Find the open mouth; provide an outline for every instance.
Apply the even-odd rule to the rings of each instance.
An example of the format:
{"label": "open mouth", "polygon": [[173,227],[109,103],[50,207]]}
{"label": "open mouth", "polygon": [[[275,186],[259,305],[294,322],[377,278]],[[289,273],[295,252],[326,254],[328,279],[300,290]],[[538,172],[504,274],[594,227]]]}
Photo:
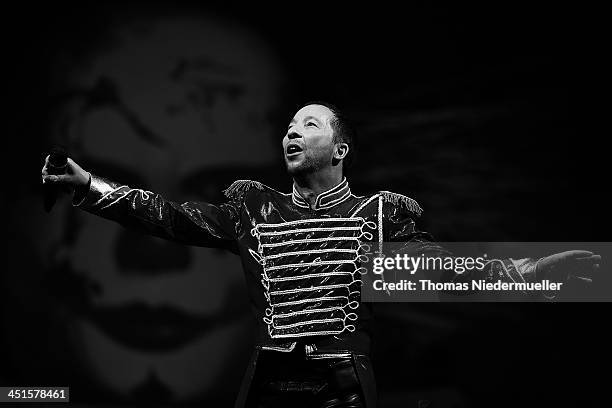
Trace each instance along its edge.
{"label": "open mouth", "polygon": [[304,150],[297,144],[289,144],[286,149],[286,153],[287,157],[290,157],[295,156],[301,153]]}

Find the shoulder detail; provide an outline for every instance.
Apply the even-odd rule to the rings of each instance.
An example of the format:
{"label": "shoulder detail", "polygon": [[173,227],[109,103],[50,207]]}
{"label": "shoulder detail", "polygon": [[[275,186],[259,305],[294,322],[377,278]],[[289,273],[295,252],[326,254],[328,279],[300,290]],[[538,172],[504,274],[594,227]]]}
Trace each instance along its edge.
{"label": "shoulder detail", "polygon": [[243,199],[245,194],[252,189],[255,188],[259,190],[264,190],[264,185],[260,182],[249,180],[235,180],[227,189],[223,190],[224,195],[229,199],[239,201]]}
{"label": "shoulder detail", "polygon": [[383,200],[402,207],[414,213],[419,217],[423,212],[423,210],[416,200],[406,196],[388,191],[380,191],[379,193]]}

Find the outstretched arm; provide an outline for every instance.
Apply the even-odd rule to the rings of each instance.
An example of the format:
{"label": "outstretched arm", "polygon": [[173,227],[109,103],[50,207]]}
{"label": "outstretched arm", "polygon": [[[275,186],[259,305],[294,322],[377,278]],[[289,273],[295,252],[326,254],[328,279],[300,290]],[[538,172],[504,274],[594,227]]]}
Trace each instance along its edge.
{"label": "outstretched arm", "polygon": [[203,202],[186,202],[180,203],[167,200],[159,194],[110,181],[87,172],[69,157],[66,173],[59,175],[48,174],[48,156],[42,171],[43,184],[52,184],[74,193],[73,205],[93,214],[100,216],[141,232],[174,241],[197,246],[223,248],[237,253],[236,236],[239,224],[239,206],[234,203],[226,203],[219,206]]}
{"label": "outstretched arm", "polygon": [[[558,253],[537,259],[528,258],[518,259],[507,258],[490,260],[484,264],[484,267],[459,274],[449,270],[434,271],[428,270],[427,274],[434,280],[441,282],[470,282],[474,280],[483,280],[491,282],[499,281],[521,283],[541,282],[545,280],[560,283],[564,283],[571,277],[590,282],[594,273],[598,270],[602,257],[589,251],[579,250],[573,250]],[[401,213],[397,212],[394,217],[390,217],[387,240],[393,242],[404,243],[403,247],[397,251],[415,257],[423,255],[430,257],[453,257],[452,253],[435,242],[431,235],[417,229],[415,219],[418,215],[408,212]],[[551,300],[555,295],[551,293],[541,293]]]}

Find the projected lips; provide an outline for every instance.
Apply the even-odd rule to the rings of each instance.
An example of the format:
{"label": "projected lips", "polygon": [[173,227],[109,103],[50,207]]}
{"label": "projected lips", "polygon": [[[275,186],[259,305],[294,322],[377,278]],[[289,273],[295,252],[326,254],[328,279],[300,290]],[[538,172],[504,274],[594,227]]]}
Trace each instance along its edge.
{"label": "projected lips", "polygon": [[88,279],[85,273],[72,270],[71,264],[62,264],[53,269],[45,284],[58,300],[69,307],[79,317],[90,321],[104,334],[115,341],[135,350],[157,352],[167,352],[187,345],[206,333],[225,326],[233,324],[243,317],[248,301],[246,297],[234,298],[241,292],[240,287],[228,287],[223,300],[218,310],[212,310],[205,313],[188,311],[168,304],[161,306],[150,306],[142,302],[132,301],[120,306],[93,306],[88,290],[95,287],[99,288],[96,283]]}
{"label": "projected lips", "polygon": [[145,351],[167,350],[176,348],[194,339],[203,332],[214,329],[216,325],[230,323],[241,315],[229,316],[225,315],[223,319],[219,316],[204,317],[191,313],[182,312],[167,306],[159,307],[151,307],[141,304],[130,304],[122,307],[105,307],[92,310],[89,316],[104,333],[115,340],[130,347]]}

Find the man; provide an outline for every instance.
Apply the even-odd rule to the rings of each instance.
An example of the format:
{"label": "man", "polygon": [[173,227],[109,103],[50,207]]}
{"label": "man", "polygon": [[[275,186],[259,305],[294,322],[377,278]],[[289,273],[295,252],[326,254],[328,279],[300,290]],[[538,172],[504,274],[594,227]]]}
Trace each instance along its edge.
{"label": "man", "polygon": [[[272,406],[375,407],[375,382],[369,357],[370,343],[368,324],[371,317],[371,306],[360,302],[362,264],[369,249],[384,242],[409,242],[430,253],[444,253],[430,235],[417,229],[414,223],[422,211],[417,202],[406,196],[384,191],[365,196],[354,196],[345,177],[345,167],[354,152],[354,132],[339,110],[328,103],[311,103],[302,107],[293,117],[283,140],[283,148],[287,169],[293,180],[292,193],[281,193],[256,181],[238,180],[225,191],[227,202],[220,205],[198,202],[177,203],[166,200],[158,194],[108,181],[86,171],[69,158],[67,174],[56,176],[48,174],[48,157],[43,172],[43,182],[67,185],[75,191],[74,204],[84,210],[153,235],[187,244],[228,249],[241,257],[250,296],[259,325],[257,346],[244,379],[237,406]],[[546,279],[563,280],[568,266],[577,262],[596,269],[600,258],[587,251],[571,251],[538,260],[501,260],[489,263],[482,276],[493,280],[492,272],[528,281]]]}

